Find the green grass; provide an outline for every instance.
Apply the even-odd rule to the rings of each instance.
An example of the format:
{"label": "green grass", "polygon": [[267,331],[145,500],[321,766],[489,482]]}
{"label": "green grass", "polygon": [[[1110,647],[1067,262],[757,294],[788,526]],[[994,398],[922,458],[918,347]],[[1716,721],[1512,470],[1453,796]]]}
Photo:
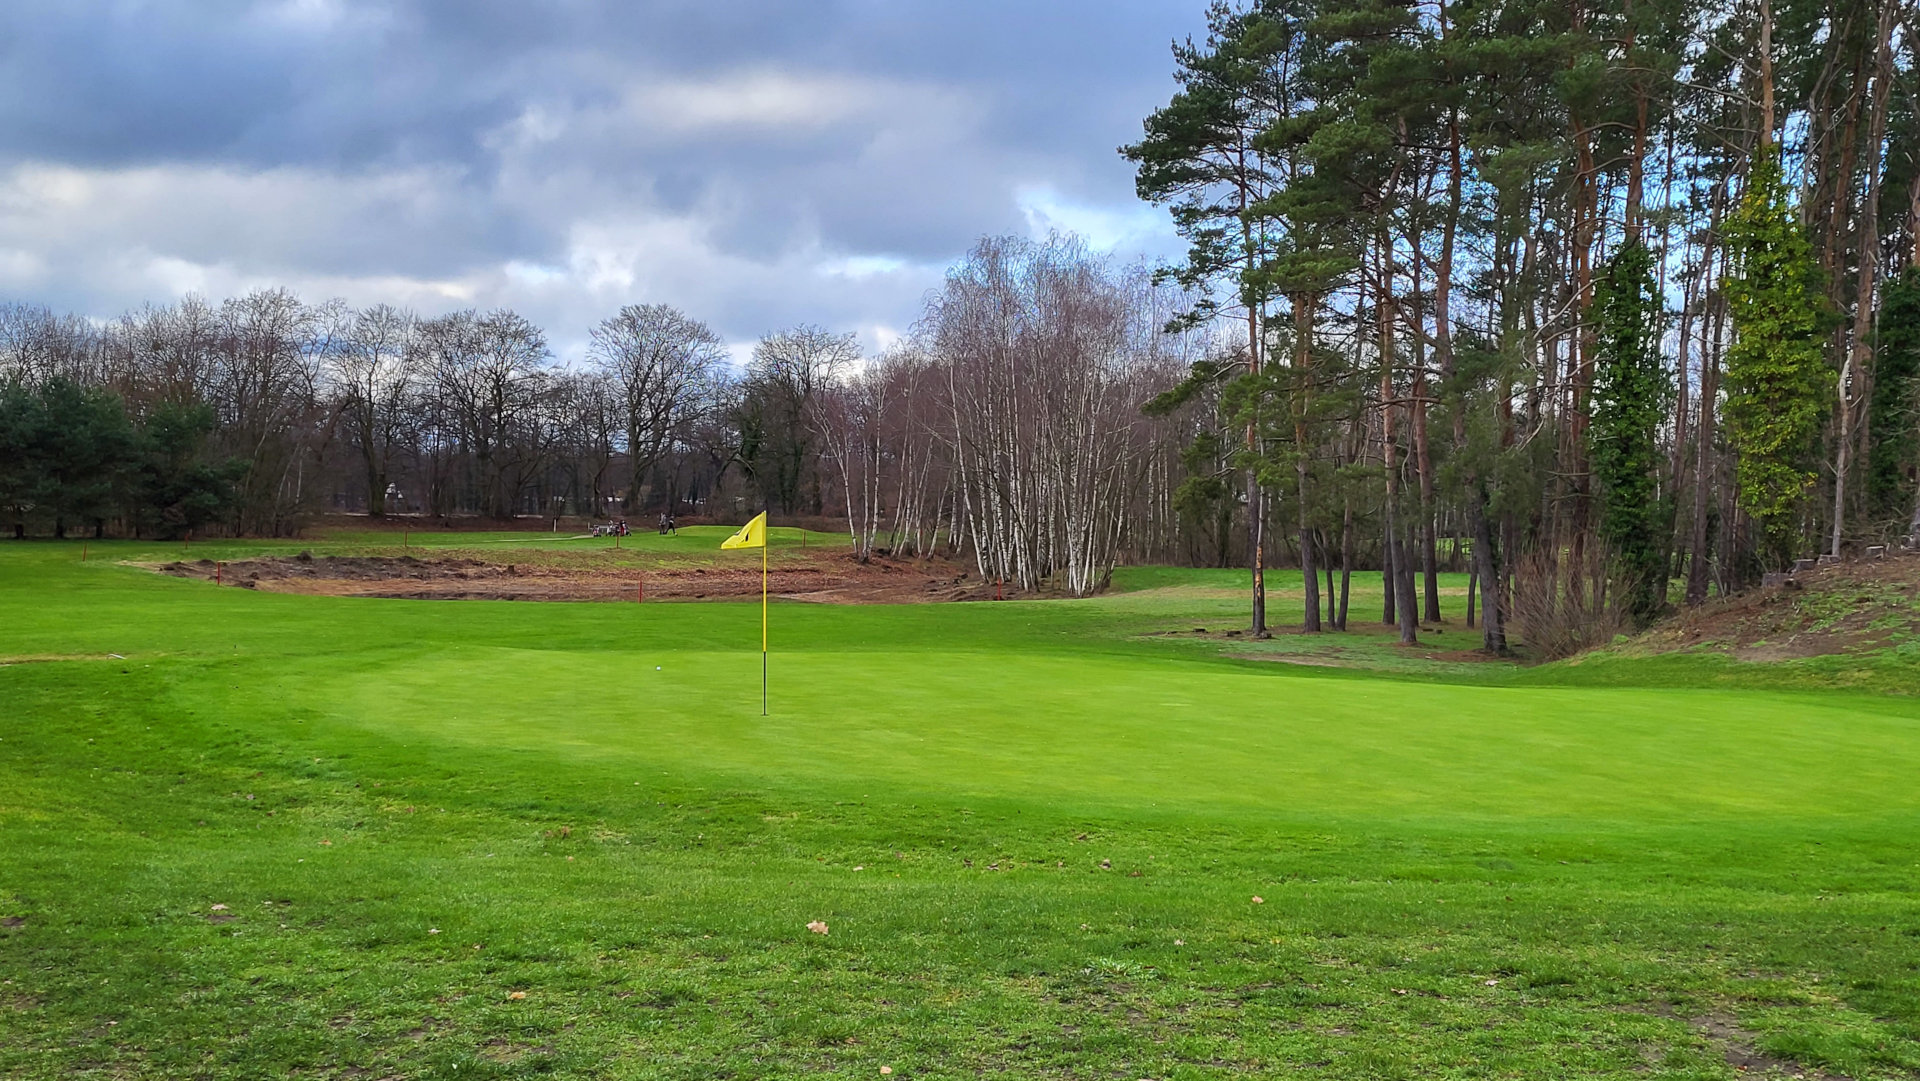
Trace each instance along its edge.
{"label": "green grass", "polygon": [[[175,546],[44,544],[1,549],[0,672],[0,1077],[665,1077],[896,1076],[1736,1077],[1714,1019],[1763,1052],[1850,1077],[1908,1077],[1920,1069],[1919,700],[1708,681],[1721,659],[1680,656],[1529,669],[1440,661],[1365,672],[1250,661],[1263,650],[1344,648],[1374,668],[1400,657],[1377,625],[1324,645],[1222,639],[1243,618],[1233,573],[1129,569],[1097,600],[855,608],[781,603],[773,609],[773,715],[759,716],[758,606],[379,601],[267,594],[151,575],[118,561],[179,558]],[[717,538],[690,531],[580,558],[718,560]],[[324,544],[195,543],[192,559],[277,551],[386,551],[391,537],[333,536]],[[586,545],[527,535],[438,536],[445,551]],[[1275,621],[1297,618],[1299,578],[1274,575]],[[1378,621],[1378,577],[1353,603]]]}

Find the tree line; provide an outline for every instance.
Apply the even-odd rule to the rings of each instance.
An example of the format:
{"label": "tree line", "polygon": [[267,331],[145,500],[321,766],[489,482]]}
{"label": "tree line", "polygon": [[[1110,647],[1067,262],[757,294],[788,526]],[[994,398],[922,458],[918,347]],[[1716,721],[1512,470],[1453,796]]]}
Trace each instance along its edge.
{"label": "tree line", "polygon": [[100,322],[24,304],[0,305],[0,510],[16,534],[178,536],[195,530],[283,536],[322,511],[487,518],[691,514],[736,521],[759,510],[842,520],[862,560],[881,554],[961,553],[1014,588],[1093,592],[1122,557],[1181,558],[1191,536],[1165,494],[1179,484],[1185,419],[1143,415],[1139,404],[1175,383],[1204,350],[1222,348],[1206,330],[1164,334],[1181,298],[1138,267],[1117,268],[1068,237],[986,240],[954,267],[912,336],[880,355],[866,356],[853,336],[804,325],[766,334],[737,367],[721,337],[699,319],[665,304],[631,304],[591,328],[584,358],[557,364],[543,330],[511,310],[422,315],[386,304],[306,303],[286,290],[264,290],[214,303],[193,296]]}
{"label": "tree line", "polygon": [[1510,624],[1535,647],[1554,653],[1716,592],[1733,592],[1798,559],[1920,532],[1920,351],[1920,13],[1902,0],[1744,0],[1705,6],[1668,0],[1250,0],[1213,5],[1205,38],[1175,44],[1177,91],[1122,153],[1136,166],[1140,196],[1169,207],[1189,253],[1165,274],[1204,299],[1187,318],[1240,325],[1244,346],[1225,363],[1204,360],[1160,405],[1214,402],[1189,455],[1213,466],[1190,473],[1177,498],[1234,519],[1254,580],[1253,629],[1266,630],[1260,570],[1279,548],[1306,572],[1306,632],[1347,624],[1347,578],[1373,540],[1387,588],[1386,617],[1409,643],[1443,614],[1436,572],[1463,550],[1473,584],[1464,609],[1489,651],[1505,651]]}

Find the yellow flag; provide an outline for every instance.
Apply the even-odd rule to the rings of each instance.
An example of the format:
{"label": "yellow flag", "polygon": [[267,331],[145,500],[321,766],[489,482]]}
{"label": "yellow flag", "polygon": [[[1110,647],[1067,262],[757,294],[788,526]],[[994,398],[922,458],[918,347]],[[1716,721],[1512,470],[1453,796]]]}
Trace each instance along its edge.
{"label": "yellow flag", "polygon": [[767,515],[762,512],[743,526],[738,532],[724,541],[720,547],[724,549],[766,548]]}

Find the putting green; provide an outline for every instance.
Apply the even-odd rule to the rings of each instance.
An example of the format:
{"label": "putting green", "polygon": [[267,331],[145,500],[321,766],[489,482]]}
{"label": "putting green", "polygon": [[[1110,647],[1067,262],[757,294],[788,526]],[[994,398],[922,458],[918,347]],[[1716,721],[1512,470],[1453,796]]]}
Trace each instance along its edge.
{"label": "putting green", "polygon": [[[794,651],[773,657],[774,709],[760,717],[758,654],[677,649],[663,643],[627,653],[464,647],[405,656],[358,668],[353,678],[272,676],[273,687],[334,720],[401,738],[554,757],[555,761],[724,775],[733,783],[863,794],[878,786],[892,798],[1006,798],[1112,814],[1134,807],[1313,818],[1539,818],[1641,822],[1883,814],[1920,808],[1920,722],[1838,701],[1755,692],[1445,686],[1248,671],[1180,660],[961,652]],[[783,606],[782,623],[806,624],[813,611]],[[675,608],[675,623],[700,618]]]}

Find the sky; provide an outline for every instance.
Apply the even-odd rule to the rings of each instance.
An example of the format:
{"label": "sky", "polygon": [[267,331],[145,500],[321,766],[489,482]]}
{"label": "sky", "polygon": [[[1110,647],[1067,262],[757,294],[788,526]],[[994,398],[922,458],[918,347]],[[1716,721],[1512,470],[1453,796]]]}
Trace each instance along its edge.
{"label": "sky", "polygon": [[1170,42],[1201,30],[1203,0],[52,0],[8,0],[0,6],[0,297],[101,317],[193,292],[216,299],[264,286],[287,286],[306,298],[402,304],[429,316],[460,308],[512,307],[543,326],[562,360],[577,356],[592,325],[629,303],[670,303],[707,322],[741,354],[763,333],[803,323],[856,333],[874,351],[908,331],[946,268],[984,235],[1074,232],[1120,261],[1171,257],[1179,248],[1164,211],[1139,202],[1119,146],[1138,138],[1142,118],[1172,94]]}

